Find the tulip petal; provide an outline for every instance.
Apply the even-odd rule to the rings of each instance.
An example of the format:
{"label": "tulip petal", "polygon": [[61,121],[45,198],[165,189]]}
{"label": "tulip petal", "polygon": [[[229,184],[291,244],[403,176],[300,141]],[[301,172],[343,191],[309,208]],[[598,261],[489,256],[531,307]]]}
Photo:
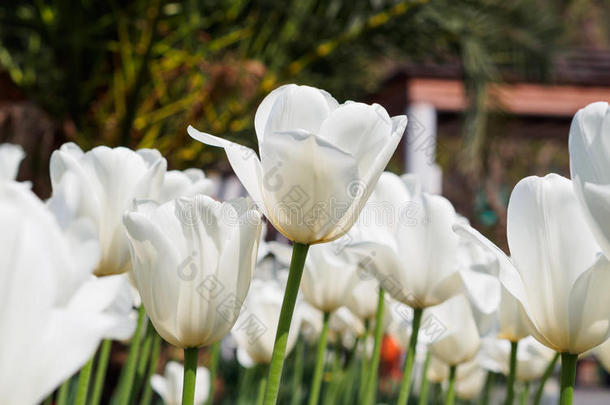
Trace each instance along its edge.
{"label": "tulip petal", "polygon": [[341,105],[331,113],[321,126],[319,136],[354,156],[358,163],[360,173],[368,173],[371,167],[377,159],[378,155],[385,147],[392,135],[392,121],[384,108],[377,104],[370,105],[355,102]]}
{"label": "tulip petal", "polygon": [[[569,295],[575,282],[595,261],[599,249],[587,224],[574,192],[571,181],[555,174],[550,174],[543,178],[529,177],[522,180],[515,186],[508,205],[507,233],[508,241],[514,262],[522,281],[522,286],[527,296],[527,302],[521,301],[538,332],[558,351],[569,350]],[[510,283],[501,274],[501,280],[505,286],[517,299],[521,298]]]}
{"label": "tulip petal", "polygon": [[610,261],[601,254],[595,264],[577,279],[570,293],[569,303],[570,341],[569,352],[575,354],[580,354],[604,342],[610,334],[610,315],[608,311],[610,304],[610,295],[607,288],[610,284]]}
{"label": "tulip petal", "polygon": [[603,184],[585,183],[577,176],[573,181],[575,190],[580,202],[585,212],[585,216],[587,220],[591,230],[595,236],[598,243],[606,255],[610,257],[610,184]]}
{"label": "tulip petal", "polygon": [[[315,134],[319,133],[321,125],[331,112],[331,106],[326,95],[316,88],[307,86],[287,85],[279,88],[268,96],[273,103],[270,109],[268,109],[269,105],[264,100],[259,109],[262,107],[261,113],[255,116],[255,125],[259,142],[259,149],[262,153],[261,145],[265,142],[258,130],[264,121],[264,138],[273,133],[302,130]],[[259,124],[256,125],[257,120]]]}
{"label": "tulip petal", "polygon": [[595,102],[578,111],[574,117],[570,128],[569,145],[571,174],[573,178],[577,177],[584,183],[592,183],[602,185],[610,185],[610,105],[606,102]]}
{"label": "tulip petal", "polygon": [[371,165],[368,172],[364,173],[360,173],[361,177],[357,184],[357,187],[353,187],[351,193],[356,196],[352,204],[331,233],[325,237],[326,241],[331,241],[339,237],[348,232],[360,214],[363,207],[369,198],[375,187],[381,175],[395,151],[398,144],[404,133],[407,124],[407,120],[406,116],[397,116],[392,118],[392,134],[383,148],[378,154],[375,160]]}
{"label": "tulip petal", "polygon": [[348,186],[358,183],[359,179],[357,164],[353,157],[318,137],[306,131],[267,134],[261,148],[261,159],[264,173],[263,188],[267,210],[267,217],[281,233],[291,240],[310,244],[328,240],[327,235],[333,231],[346,212],[351,206],[354,198]]}
{"label": "tulip petal", "polygon": [[237,176],[252,199],[263,213],[266,213],[262,190],[263,184],[263,173],[260,162],[254,151],[249,148],[197,130],[193,126],[188,126],[188,132],[191,137],[207,145],[221,147],[225,150],[230,163]]}

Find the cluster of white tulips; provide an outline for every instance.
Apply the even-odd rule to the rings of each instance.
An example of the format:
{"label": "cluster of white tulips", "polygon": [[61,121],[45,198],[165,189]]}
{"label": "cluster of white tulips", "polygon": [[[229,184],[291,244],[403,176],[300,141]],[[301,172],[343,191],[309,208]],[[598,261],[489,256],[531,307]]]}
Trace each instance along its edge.
{"label": "cluster of white tulips", "polygon": [[[281,384],[291,386],[290,402],[375,404],[379,390],[382,338],[390,335],[405,351],[402,377],[392,402],[406,405],[413,390],[422,405],[431,400],[430,383],[440,384],[445,404],[488,396],[493,374],[505,374],[505,404],[542,401],[545,383],[561,358],[560,404],[572,404],[577,357],[594,349],[604,365],[610,364],[610,296],[610,110],[607,103],[594,103],[576,113],[569,135],[572,180],[553,174],[522,179],[514,188],[508,206],[507,231],[510,257],[468,224],[444,197],[423,192],[417,177],[383,172],[406,128],[406,116],[390,117],[382,106],[351,102],[340,104],[324,90],[288,84],[273,91],[263,100],[254,117],[259,152],[188,127],[188,134],[205,144],[222,147],[249,197],[219,203],[214,197],[216,185],[199,170],[166,171],[166,161],[157,150],[98,147],[84,153],[76,144],[65,144],[51,156],[50,173],[53,190],[51,198],[42,202],[26,184],[15,181],[24,154],[20,146],[0,145],[0,388],[1,404],[71,403],[97,405],[101,402],[113,339],[130,345],[112,400],[114,404],[150,403],[153,389],[168,404],[213,403],[221,340],[228,343],[241,367],[250,370],[231,390],[256,386],[256,395],[241,401],[269,405],[277,403]],[[184,350],[184,365],[169,361],[162,376],[157,373],[161,339]],[[318,345],[311,379],[304,383],[303,344]],[[266,242],[264,219],[292,243]],[[199,349],[208,346],[212,355],[210,370],[199,366]],[[293,379],[281,379],[285,361],[291,350]]]}

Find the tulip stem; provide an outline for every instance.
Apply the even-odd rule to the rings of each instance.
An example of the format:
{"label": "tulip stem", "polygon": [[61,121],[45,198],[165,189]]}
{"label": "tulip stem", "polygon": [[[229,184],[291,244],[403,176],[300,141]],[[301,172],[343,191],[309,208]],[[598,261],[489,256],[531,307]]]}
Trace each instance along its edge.
{"label": "tulip stem", "polygon": [[561,353],[561,388],[560,405],[571,405],[573,401],[574,388],[576,373],[576,367],[578,358],[578,354],[565,353]]}
{"label": "tulip stem", "polygon": [[362,356],[360,374],[358,394],[358,399],[363,402],[364,396],[365,383],[368,365],[367,352],[367,345],[368,339],[370,332],[370,320],[365,318],[364,323],[364,332],[363,337],[361,340],[361,344]]}
{"label": "tulip stem", "polygon": [[220,341],[213,343],[211,348],[211,352],[210,369],[209,367],[210,375],[210,381],[209,392],[207,401],[207,405],[211,405],[214,403],[215,391],[215,383],[218,366],[220,350]]}
{"label": "tulip stem", "polygon": [[379,293],[375,329],[373,354],[371,360],[370,369],[366,383],[364,399],[365,399],[364,404],[371,405],[374,403],[376,395],[376,383],[378,372],[378,367],[380,359],[381,339],[382,341],[383,327],[384,301],[385,290],[380,287]]}
{"label": "tulip stem", "polygon": [[129,352],[126,363],[121,373],[118,391],[118,398],[117,405],[128,405],[130,400],[130,396],[136,371],[137,360],[139,353],[142,331],[145,319],[146,318],[144,305],[141,305],[139,309],[137,325],[136,330],[131,340]]}
{"label": "tulip stem", "polygon": [[256,405],[262,405],[263,403],[264,395],[267,379],[266,374],[266,370],[260,370],[262,371],[261,375],[259,379],[258,393],[257,394]]}
{"label": "tulip stem", "polygon": [[292,257],[290,266],[288,279],[282,304],[269,371],[264,400],[264,405],[275,405],[277,401],[278,393],[286,350],[287,340],[295,304],[298,292],[309,245],[296,242],[293,245]]}
{"label": "tulip stem", "polygon": [[151,402],[152,398],[152,385],[150,384],[150,380],[153,374],[156,372],[161,348],[161,338],[153,328],[153,340],[150,358],[149,362],[148,369],[145,380],[143,392],[141,400],[139,405],[147,405]]}
{"label": "tulip stem", "polygon": [[488,372],[482,394],[481,399],[478,404],[484,405],[488,405],[489,401],[490,393],[491,389],[494,384],[495,376],[495,374],[491,372]]}
{"label": "tulip stem", "polygon": [[412,373],[416,351],[419,330],[423,313],[423,309],[415,307],[412,325],[412,332],[410,338],[408,350],[407,352],[403,374],[403,378],[397,403],[399,405],[406,405],[408,401],[410,390]]}
{"label": "tulip stem", "polygon": [[514,400],[514,386],[516,374],[517,362],[517,357],[518,341],[511,341],[510,361],[509,366],[509,373],[507,381],[505,405],[512,405]]}
{"label": "tulip stem", "polygon": [[421,382],[419,398],[418,405],[425,405],[428,403],[429,381],[427,377],[428,370],[430,362],[431,354],[429,350],[426,353],[425,360],[421,376]]}
{"label": "tulip stem", "polygon": [[292,392],[291,405],[297,405],[301,403],[301,394],[302,396],[301,384],[303,376],[304,350],[304,344],[302,340],[298,340],[296,344],[295,352],[294,369],[292,379]]}
{"label": "tulip stem", "polygon": [[311,405],[316,405],[318,401],[324,368],[324,356],[326,351],[328,332],[328,327],[330,315],[330,312],[324,312],[322,330],[319,339],[315,366],[311,389],[308,404]]}
{"label": "tulip stem", "polygon": [[450,366],[449,380],[449,384],[446,395],[445,405],[453,405],[455,400],[455,390],[456,374],[456,370],[457,366],[455,365]]}
{"label": "tulip stem", "polygon": [[79,375],[77,388],[76,395],[74,403],[76,405],[83,405],[86,403],[90,381],[91,373],[95,356],[95,353],[83,367],[80,371]]}
{"label": "tulip stem", "polygon": [[549,363],[542,377],[536,392],[535,397],[533,404],[535,405],[539,405],[541,401],[543,395],[546,382],[555,369],[556,364],[561,354],[557,353]]}
{"label": "tulip stem", "polygon": [[527,405],[527,400],[529,396],[529,391],[530,385],[529,381],[524,383],[524,386],[522,390],[519,403],[521,404],[519,405]]}
{"label": "tulip stem", "polygon": [[94,383],[90,404],[91,405],[98,405],[100,401],[101,397],[107,369],[107,367],[111,351],[112,343],[111,339],[106,339],[102,342],[101,346],[97,361],[96,368]]}
{"label": "tulip stem", "polygon": [[182,405],[194,405],[195,388],[199,349],[195,347],[196,348],[184,348],[184,371],[183,382],[182,401]]}

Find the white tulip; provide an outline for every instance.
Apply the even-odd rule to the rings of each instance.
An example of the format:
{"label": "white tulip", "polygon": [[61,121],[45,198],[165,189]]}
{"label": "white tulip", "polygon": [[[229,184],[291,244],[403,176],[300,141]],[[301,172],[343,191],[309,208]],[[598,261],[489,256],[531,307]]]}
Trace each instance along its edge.
{"label": "white tulip", "polygon": [[515,187],[511,195],[508,208],[507,233],[513,263],[504,253],[476,231],[472,234],[494,252],[500,261],[500,280],[508,292],[519,301],[529,321],[532,335],[545,346],[562,353],[580,354],[602,343],[608,335],[610,326],[610,314],[606,309],[610,304],[610,296],[604,288],[610,284],[610,263],[600,252],[575,195],[571,181],[555,174],[550,174],[543,178],[533,176],[521,180]]}
{"label": "white tulip", "polygon": [[324,312],[332,312],[346,303],[355,286],[358,282],[358,262],[356,257],[352,257],[345,249],[338,251],[336,244],[322,244],[313,246],[309,249],[301,282],[301,290],[305,299],[316,308]]}
{"label": "white tulip", "polygon": [[[540,379],[556,353],[540,343],[530,336],[520,340],[517,350],[516,379],[520,381],[530,381]],[[507,375],[509,374],[510,364],[511,344],[508,340],[500,339],[487,338],[483,340],[479,357],[481,365],[490,371]]]}
{"label": "white tulip", "polygon": [[67,143],[51,155],[50,171],[53,194],[48,203],[63,226],[78,218],[87,218],[95,224],[101,248],[101,259],[95,273],[99,275],[121,274],[129,270],[130,264],[129,247],[121,219],[123,214],[135,200],[153,200],[158,199],[166,168],[166,161],[157,150],[143,149],[136,152],[123,147],[111,148],[103,146],[97,147],[85,153],[75,144]]}
{"label": "white tulip", "polygon": [[64,232],[46,206],[28,189],[16,182],[0,182],[0,227],[5,231],[0,234],[0,294],[2,301],[0,308],[0,374],[0,397],[3,404],[38,404],[65,380],[70,377],[92,357],[102,338],[128,338],[133,332],[136,323],[128,317],[132,306],[125,276],[116,276],[98,279],[91,275],[99,259],[99,247],[92,229],[84,222],[76,222]]}
{"label": "white tulip", "polygon": [[[363,277],[358,279],[356,283],[353,283],[352,289],[348,294],[346,304],[350,311],[364,321],[365,320],[373,321],[376,316],[378,304],[379,304],[379,281],[373,277]],[[387,316],[384,316],[384,323],[389,320]]]}
{"label": "white tulip", "polygon": [[252,198],[278,231],[292,241],[309,244],[331,241],[346,233],[355,221],[402,137],[407,121],[405,116],[390,117],[382,106],[351,102],[340,105],[325,91],[310,87],[291,84],[277,88],[262,101],[255,115],[255,129],[258,140],[260,160],[251,149],[188,127],[188,132],[193,138],[210,145],[223,147],[235,172]]}
{"label": "white tulip", "polygon": [[401,178],[386,171],[381,177],[358,222],[348,236],[352,239],[351,246],[361,252],[361,261],[374,271],[382,286],[393,298],[414,308],[425,308],[439,304],[462,290],[462,283],[456,262],[458,246],[458,237],[452,232],[452,225],[456,219],[455,212],[450,202],[441,196],[431,195],[422,192],[418,181],[412,177]]}
{"label": "white tulip", "polygon": [[[151,376],[150,383],[155,392],[161,397],[166,405],[180,405],[182,402],[182,395],[184,367],[179,363],[170,360],[166,365],[163,376],[156,374]],[[204,367],[197,367],[196,374],[194,401],[194,405],[203,405],[207,400],[209,394],[210,382],[210,373],[208,369]]]}
{"label": "white tulip", "polygon": [[[531,333],[531,324],[520,302],[509,293],[504,286],[501,286],[501,297],[497,312],[498,321],[499,325],[497,335],[498,338],[516,342],[530,335]],[[458,223],[454,225],[454,231],[464,240],[469,240],[472,244],[476,244],[481,248],[486,249],[494,258],[494,263],[486,267],[491,270],[491,274],[498,277],[502,266],[507,267],[506,271],[516,272],[516,270],[511,260],[499,249],[468,224],[464,223]]]}
{"label": "white tulip", "polygon": [[595,102],[577,112],[572,122],[569,137],[570,167],[575,190],[586,213],[585,217],[590,225],[593,233],[606,256],[610,257],[610,105],[606,102]]}
{"label": "white tulip", "polygon": [[[484,387],[488,372],[479,364],[478,359],[475,359],[459,365],[456,369],[456,380],[455,384],[456,396],[461,399],[468,401],[478,397]],[[437,383],[446,383],[449,377],[449,370],[450,366],[435,356],[431,356],[427,377],[431,381]]]}
{"label": "white tulip", "polygon": [[429,310],[439,324],[444,326],[447,329],[433,342],[428,346],[431,353],[450,366],[457,365],[464,363],[474,358],[478,351],[480,346],[480,339],[477,325],[474,319],[470,305],[467,299],[462,295],[457,295],[444,302],[444,303]]}
{"label": "white tulip", "polygon": [[22,147],[15,144],[3,143],[5,144],[0,144],[0,181],[11,181],[16,179],[18,173],[19,165],[26,155]]}
{"label": "white tulip", "polygon": [[199,194],[211,195],[214,190],[215,186],[213,181],[205,177],[205,173],[201,170],[192,168],[183,171],[177,170],[172,170],[166,172],[160,194],[157,200],[160,203],[166,202],[179,197],[192,197]]}
{"label": "white tulip", "polygon": [[[238,358],[243,367],[252,364],[268,364],[271,360],[276,332],[279,319],[283,296],[282,287],[276,281],[264,281],[255,279],[252,282],[241,313],[236,322],[231,332],[238,346]],[[295,344],[299,333],[299,326],[301,319],[298,302],[291,323],[295,327],[291,327],[287,343],[287,354],[291,351]]]}
{"label": "white tulip", "polygon": [[211,344],[219,340],[230,331],[238,315],[247,292],[256,262],[257,246],[261,230],[261,216],[259,212],[250,208],[250,201],[243,199],[220,203],[207,196],[201,195],[192,198],[182,198],[159,205],[154,203],[142,204],[124,216],[124,223],[129,237],[132,253],[134,279],[147,313],[159,334],[169,343],[182,348],[198,347]]}
{"label": "white tulip", "polygon": [[328,340],[331,342],[337,342],[339,339],[347,348],[352,347],[356,338],[362,336],[365,332],[365,326],[361,320],[356,316],[346,307],[341,307],[331,313],[328,326],[329,332]]}

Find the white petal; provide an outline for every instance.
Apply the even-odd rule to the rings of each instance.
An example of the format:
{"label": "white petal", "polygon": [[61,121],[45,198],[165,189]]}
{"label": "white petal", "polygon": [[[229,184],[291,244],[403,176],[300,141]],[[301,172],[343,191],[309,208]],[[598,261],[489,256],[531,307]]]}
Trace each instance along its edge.
{"label": "white petal", "polygon": [[265,207],[262,190],[263,184],[263,173],[260,162],[255,152],[251,149],[197,130],[189,125],[188,132],[191,137],[203,143],[210,145],[224,148],[230,163],[237,176],[254,202],[265,213]]}
{"label": "white petal", "polygon": [[610,283],[610,262],[601,254],[595,264],[578,278],[573,287],[569,297],[569,349],[570,353],[580,354],[600,344],[607,339],[610,332],[610,315],[607,309],[610,305],[610,295],[607,288]]}
{"label": "white petal", "polygon": [[577,177],[584,183],[591,183],[601,185],[610,185],[610,108],[607,102],[595,102],[577,112],[571,124],[569,140],[570,162],[571,174],[573,178]]}
{"label": "white petal", "polygon": [[[322,122],[327,118],[331,111],[331,106],[327,100],[327,96],[315,88],[307,86],[286,85],[271,93],[268,97],[274,101],[271,107],[268,111],[268,103],[263,102],[261,105],[263,108],[260,113],[258,111],[255,120],[256,131],[259,138],[259,150],[264,141],[259,130],[264,122],[264,137],[274,133],[299,130],[303,130],[315,134],[319,133]],[[265,114],[268,117],[264,120]]]}
{"label": "white petal", "polygon": [[310,244],[325,240],[352,205],[355,196],[351,194],[350,185],[358,183],[359,177],[357,165],[353,157],[314,135],[302,132],[267,134],[261,148],[261,159],[264,173],[263,192],[267,209],[267,217],[281,233],[291,240]]}
{"label": "white petal", "polygon": [[331,113],[321,126],[319,136],[354,156],[358,162],[360,173],[367,173],[392,136],[392,121],[384,108],[377,104],[369,105],[362,103],[349,103],[340,106]]}
{"label": "white petal", "polygon": [[[570,180],[551,174],[543,178],[529,177],[520,181],[515,187],[510,199],[508,208],[507,231],[508,241],[515,266],[518,270],[527,299],[523,304],[538,332],[554,345],[555,349],[567,350],[570,346],[568,317],[569,313],[569,294],[576,281],[593,263],[599,250],[578,203]],[[501,275],[503,284],[518,300],[521,293],[513,290],[513,285],[507,284]]]}
{"label": "white petal", "polygon": [[601,185],[590,183],[585,183],[577,176],[573,181],[575,190],[584,209],[586,218],[595,237],[600,246],[606,255],[610,255],[610,184],[606,185]]}

